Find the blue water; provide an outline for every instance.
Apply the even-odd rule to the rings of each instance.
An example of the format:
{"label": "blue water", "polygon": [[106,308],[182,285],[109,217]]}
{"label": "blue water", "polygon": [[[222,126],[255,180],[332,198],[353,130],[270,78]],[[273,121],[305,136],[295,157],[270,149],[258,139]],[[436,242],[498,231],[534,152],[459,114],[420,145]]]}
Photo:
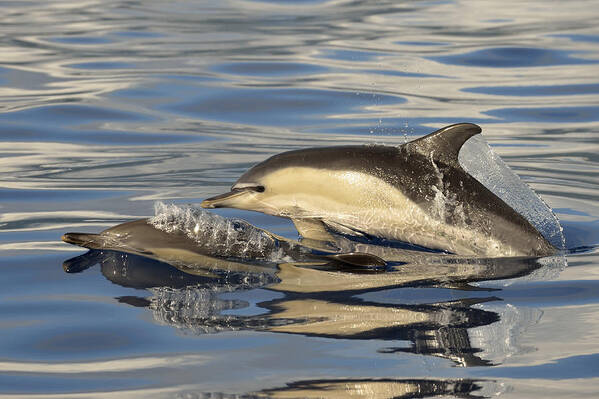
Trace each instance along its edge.
{"label": "blue water", "polygon": [[[261,397],[485,397],[530,398],[593,397],[599,395],[599,89],[599,8],[592,2],[445,1],[441,2],[281,1],[160,2],[162,1],[34,1],[1,2],[0,69],[0,306],[0,397],[198,397],[246,395]],[[65,231],[97,232],[121,222],[153,215],[154,201],[198,204],[202,199],[224,192],[247,168],[275,153],[304,147],[356,143],[398,144],[456,121],[479,123],[491,147],[558,213],[570,253],[564,270],[517,264],[511,279],[495,281],[488,275],[475,279],[478,291],[434,286],[415,275],[407,282],[379,280],[380,275],[362,275],[363,290],[331,285],[326,292],[311,292],[309,284],[293,286],[280,272],[281,284],[232,274],[214,279],[187,275],[169,266],[130,256],[93,258],[87,268],[66,273],[62,264],[86,251],[59,241]],[[234,210],[218,210],[221,215],[239,217],[291,239],[297,235],[287,220]],[[344,273],[308,281],[330,284],[352,276]]]}

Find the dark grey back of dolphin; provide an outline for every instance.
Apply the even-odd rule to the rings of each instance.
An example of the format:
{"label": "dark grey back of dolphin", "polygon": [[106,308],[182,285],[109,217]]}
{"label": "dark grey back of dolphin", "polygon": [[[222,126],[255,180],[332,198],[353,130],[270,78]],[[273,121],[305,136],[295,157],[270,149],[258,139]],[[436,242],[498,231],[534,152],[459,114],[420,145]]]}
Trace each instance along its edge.
{"label": "dark grey back of dolphin", "polygon": [[461,147],[469,138],[481,132],[481,127],[466,122],[445,127],[423,137],[398,147],[379,145],[356,145],[310,148],[290,151],[278,154],[254,166],[240,177],[236,183],[251,183],[279,168],[299,166],[308,166],[312,168],[340,170],[354,170],[374,175],[396,186],[404,182],[400,173],[393,174],[387,172],[404,172],[413,168],[414,157],[418,154],[428,156],[433,153],[435,159],[448,165],[459,166],[457,158]]}
{"label": "dark grey back of dolphin", "polygon": [[[304,167],[327,170],[350,170],[375,176],[396,188],[412,201],[429,213],[439,204],[434,202],[438,192],[451,201],[446,201],[445,222],[451,224],[462,222],[484,234],[495,237],[530,255],[548,255],[556,252],[555,248],[547,241],[531,223],[469,174],[459,165],[458,156],[461,147],[471,137],[481,132],[481,127],[468,123],[462,123],[445,127],[421,138],[397,147],[374,145],[357,145],[301,149],[278,154],[255,166],[240,177],[236,184],[245,184],[250,185],[258,181],[264,176],[279,168]],[[457,204],[461,206],[458,213],[455,208]]]}

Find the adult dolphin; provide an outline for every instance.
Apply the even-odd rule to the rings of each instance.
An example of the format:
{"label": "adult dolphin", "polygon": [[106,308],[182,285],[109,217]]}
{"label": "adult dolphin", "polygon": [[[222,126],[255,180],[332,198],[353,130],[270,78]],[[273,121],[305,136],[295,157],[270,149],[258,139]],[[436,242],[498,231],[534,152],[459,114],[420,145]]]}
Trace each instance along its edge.
{"label": "adult dolphin", "polygon": [[229,192],[202,201],[203,208],[231,207],[291,218],[300,234],[308,239],[326,240],[329,231],[352,235],[367,235],[401,241],[429,248],[438,249],[462,255],[491,256],[541,256],[553,254],[557,251],[531,223],[464,170],[458,162],[458,154],[463,144],[471,137],[481,132],[481,128],[475,124],[461,123],[445,127],[421,138],[397,147],[378,145],[360,145],[302,149],[278,154],[255,166],[242,175]]}

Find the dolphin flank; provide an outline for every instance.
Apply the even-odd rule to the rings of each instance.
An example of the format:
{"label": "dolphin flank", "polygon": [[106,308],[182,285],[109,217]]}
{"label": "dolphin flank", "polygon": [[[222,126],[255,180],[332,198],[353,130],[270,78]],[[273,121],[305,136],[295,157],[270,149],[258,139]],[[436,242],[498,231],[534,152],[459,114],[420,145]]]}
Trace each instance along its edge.
{"label": "dolphin flank", "polygon": [[306,239],[326,240],[330,231],[348,235],[365,235],[406,242],[412,244],[462,255],[491,256],[543,256],[558,252],[531,223],[464,170],[458,162],[458,154],[463,144],[471,137],[480,133],[482,128],[474,124],[461,123],[442,128],[428,135],[397,147],[378,145],[358,145],[303,149],[278,154],[256,165],[242,175],[232,187],[230,192],[204,200],[201,207],[210,208],[226,207],[257,211],[292,219],[299,233]]}

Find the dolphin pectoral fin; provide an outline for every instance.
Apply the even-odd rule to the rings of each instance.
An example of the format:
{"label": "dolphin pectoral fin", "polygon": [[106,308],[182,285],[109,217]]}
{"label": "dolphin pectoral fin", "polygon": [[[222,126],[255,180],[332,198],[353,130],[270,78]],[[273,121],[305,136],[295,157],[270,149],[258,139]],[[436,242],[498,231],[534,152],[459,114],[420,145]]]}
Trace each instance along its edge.
{"label": "dolphin pectoral fin", "polygon": [[359,252],[353,252],[351,253],[345,253],[330,255],[326,257],[352,266],[382,267],[388,265],[383,259],[375,255]]}
{"label": "dolphin pectoral fin", "polygon": [[338,233],[352,236],[365,237],[366,235],[362,232],[340,223],[328,220],[323,220],[323,223],[330,228]]}
{"label": "dolphin pectoral fin", "polygon": [[325,224],[320,219],[308,218],[301,219],[291,219],[302,238],[300,240],[301,245],[309,248],[327,252],[335,252],[340,249],[335,244],[334,238],[327,229]]}
{"label": "dolphin pectoral fin", "polygon": [[307,239],[319,241],[329,242],[333,242],[333,237],[327,229],[325,225],[322,220],[314,218],[298,218],[292,220],[296,228],[303,239]]}
{"label": "dolphin pectoral fin", "polygon": [[465,142],[471,137],[480,133],[482,130],[478,125],[469,123],[460,123],[447,126],[425,136],[406,144],[407,149],[419,152],[427,156],[432,156],[434,159],[442,161],[449,165],[459,166],[458,157],[459,151]]}
{"label": "dolphin pectoral fin", "polygon": [[324,241],[307,238],[303,238],[298,242],[304,247],[320,251],[329,252],[338,252],[340,249],[336,246],[334,242],[328,241]]}

